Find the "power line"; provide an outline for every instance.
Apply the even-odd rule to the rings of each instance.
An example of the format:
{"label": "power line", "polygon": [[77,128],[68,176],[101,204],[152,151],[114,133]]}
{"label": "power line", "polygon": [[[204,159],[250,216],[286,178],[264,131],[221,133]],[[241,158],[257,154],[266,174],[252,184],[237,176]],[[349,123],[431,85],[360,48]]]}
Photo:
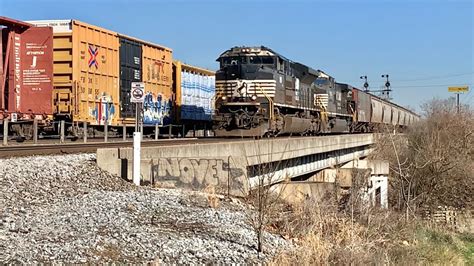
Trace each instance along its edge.
{"label": "power line", "polygon": [[463,76],[468,75],[474,74],[474,70],[470,72],[455,74],[446,75],[438,76],[434,76],[422,78],[407,79],[403,79],[395,80],[394,81],[398,82],[415,81],[421,81],[428,80],[441,79],[455,77]]}
{"label": "power line", "polygon": [[[424,77],[415,78],[407,79],[397,79],[391,81],[393,82],[400,82],[419,81],[433,80],[440,79],[448,79],[453,77],[457,77],[469,75],[474,74],[474,71],[470,71],[470,72],[459,73],[443,75],[430,76]],[[354,81],[350,81],[350,83],[358,83],[361,81],[357,80],[359,81],[352,80]]]}
{"label": "power line", "polygon": [[471,100],[474,96],[474,94],[470,96],[470,95],[472,91],[472,89],[464,96],[463,97],[463,98],[461,102],[463,103],[461,104],[469,104]]}
{"label": "power line", "polygon": [[402,86],[404,85],[399,86],[395,86],[395,88],[421,88],[438,87],[446,87],[459,86],[463,86],[467,85],[471,86],[473,85],[472,83],[454,84],[450,83],[452,84],[441,84],[423,85],[408,85]]}

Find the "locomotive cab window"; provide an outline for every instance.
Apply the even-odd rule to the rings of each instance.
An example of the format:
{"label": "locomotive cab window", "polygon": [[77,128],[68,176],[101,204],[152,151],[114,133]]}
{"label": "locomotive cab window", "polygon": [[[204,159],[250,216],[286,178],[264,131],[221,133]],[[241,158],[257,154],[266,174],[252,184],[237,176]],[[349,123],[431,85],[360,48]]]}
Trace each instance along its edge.
{"label": "locomotive cab window", "polygon": [[284,72],[284,60],[280,58],[278,58],[278,69],[280,72]]}
{"label": "locomotive cab window", "polygon": [[252,64],[264,64],[273,65],[274,63],[274,58],[270,56],[250,56],[249,59],[249,63]]}
{"label": "locomotive cab window", "polygon": [[247,63],[247,58],[245,57],[231,56],[233,57],[222,57],[221,59],[221,63],[223,66],[230,65],[244,64]]}

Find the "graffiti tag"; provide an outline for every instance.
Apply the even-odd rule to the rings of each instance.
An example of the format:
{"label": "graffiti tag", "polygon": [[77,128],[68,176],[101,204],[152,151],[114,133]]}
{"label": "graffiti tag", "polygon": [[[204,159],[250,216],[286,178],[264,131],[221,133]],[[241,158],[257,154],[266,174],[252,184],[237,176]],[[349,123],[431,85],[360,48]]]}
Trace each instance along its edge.
{"label": "graffiti tag", "polygon": [[115,113],[115,107],[111,96],[105,93],[101,94],[103,95],[97,97],[95,102],[95,106],[93,110],[92,109],[90,115],[95,118],[95,119],[99,125],[111,124],[113,117],[114,119]]}
{"label": "graffiti tag", "polygon": [[229,185],[231,189],[237,189],[242,188],[243,184],[244,172],[241,168],[232,168],[226,161],[219,159],[199,159],[177,158],[160,158],[157,163],[152,165],[152,169],[153,179],[156,181],[173,181],[177,186],[190,187],[194,189],[202,189],[209,185],[212,185],[218,187],[226,187]]}
{"label": "graffiti tag", "polygon": [[171,111],[172,103],[171,99],[165,99],[160,93],[156,97],[150,92],[146,93],[143,108],[144,106],[143,120],[144,124],[153,124],[163,125],[171,123]]}

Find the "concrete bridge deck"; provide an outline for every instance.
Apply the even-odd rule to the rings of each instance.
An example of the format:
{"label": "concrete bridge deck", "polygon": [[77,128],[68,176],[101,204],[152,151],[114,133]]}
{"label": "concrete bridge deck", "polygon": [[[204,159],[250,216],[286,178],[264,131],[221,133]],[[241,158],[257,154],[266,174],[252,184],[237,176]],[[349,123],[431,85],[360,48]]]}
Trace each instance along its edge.
{"label": "concrete bridge deck", "polygon": [[[142,180],[163,186],[184,187],[199,190],[211,185],[221,191],[234,195],[246,195],[250,189],[258,185],[262,177],[273,183],[310,173],[367,156],[372,150],[371,146],[374,142],[374,134],[349,134],[324,136],[280,138],[231,142],[191,144],[142,148],[141,165]],[[97,163],[103,169],[127,179],[132,179],[132,169],[133,152],[132,148],[106,148],[97,150]]]}

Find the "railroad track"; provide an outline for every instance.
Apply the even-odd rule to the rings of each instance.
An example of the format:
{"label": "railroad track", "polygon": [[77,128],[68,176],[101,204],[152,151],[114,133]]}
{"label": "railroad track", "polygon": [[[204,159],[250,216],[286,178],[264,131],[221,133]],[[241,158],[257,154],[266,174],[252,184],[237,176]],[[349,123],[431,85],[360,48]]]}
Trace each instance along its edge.
{"label": "railroad track", "polygon": [[[133,141],[116,141],[112,142],[98,142],[57,144],[59,143],[51,144],[28,144],[5,146],[0,146],[0,158],[15,157],[35,155],[61,154],[82,153],[96,152],[98,148],[130,147],[133,145]],[[145,140],[141,142],[141,147],[158,146],[183,145],[184,144],[218,142],[224,141],[221,139],[205,139],[189,138],[187,139],[175,139],[153,140]]]}
{"label": "railroad track", "polygon": [[[7,146],[0,146],[0,158],[17,157],[35,155],[64,154],[81,153],[92,153],[96,152],[98,148],[106,148],[133,147],[133,140],[128,140],[124,141],[114,140],[107,142],[91,139],[91,142],[85,143],[81,142],[61,143],[63,144],[57,143],[24,144],[14,144]],[[142,147],[159,146],[170,146],[177,145],[211,143],[244,141],[256,141],[255,139],[247,138],[180,138],[176,139],[144,140],[140,143]],[[279,138],[306,138],[302,136],[282,136]],[[321,136],[342,135],[341,133],[325,134]]]}

